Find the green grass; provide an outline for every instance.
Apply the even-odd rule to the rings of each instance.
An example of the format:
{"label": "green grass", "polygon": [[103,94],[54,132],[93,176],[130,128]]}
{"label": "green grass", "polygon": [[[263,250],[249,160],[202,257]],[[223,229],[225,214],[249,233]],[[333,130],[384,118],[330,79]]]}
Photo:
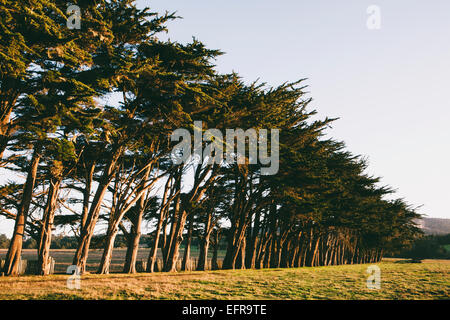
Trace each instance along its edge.
{"label": "green grass", "polygon": [[127,275],[123,274],[101,275],[90,274],[81,277],[81,290],[71,290],[66,287],[67,275],[54,275],[46,277],[34,276],[25,276],[16,278],[0,277],[0,299],[50,299],[54,300],[91,299],[440,299],[450,299],[450,261],[442,260],[427,260],[423,263],[399,263],[399,261],[390,260],[377,264],[381,269],[381,290],[371,290],[366,287],[367,271],[368,265],[354,265],[308,268],[286,269],[246,270],[166,273]]}
{"label": "green grass", "polygon": [[[75,253],[75,249],[51,249],[50,255],[56,260],[55,271],[57,273],[65,274],[68,266],[72,265],[73,258]],[[114,248],[111,264],[111,272],[122,272],[126,254],[126,248]],[[93,273],[97,271],[103,253],[103,249],[90,249],[87,262],[88,266],[87,267],[88,271]],[[28,260],[37,260],[37,249],[24,249],[22,252],[22,258]],[[138,252],[137,260],[147,261],[150,252],[150,248],[140,248]],[[198,258],[198,249],[194,246],[191,250],[191,258]],[[0,249],[0,259],[4,259],[7,253],[7,249]],[[225,255],[225,251],[219,251],[218,256],[221,260]],[[180,257],[182,259],[184,251],[181,248]],[[209,255],[210,260],[212,257],[212,250],[210,250]],[[158,254],[161,259],[161,254],[159,249]]]}

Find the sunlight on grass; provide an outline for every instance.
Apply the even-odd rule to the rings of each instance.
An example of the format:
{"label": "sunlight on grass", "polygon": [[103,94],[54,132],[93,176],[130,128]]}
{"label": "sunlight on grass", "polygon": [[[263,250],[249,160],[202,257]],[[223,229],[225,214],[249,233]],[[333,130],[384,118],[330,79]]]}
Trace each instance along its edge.
{"label": "sunlight on grass", "polygon": [[222,271],[143,274],[131,275],[124,274],[100,275],[91,274],[82,277],[81,290],[71,290],[66,287],[67,275],[55,275],[47,277],[27,276],[16,278],[0,277],[0,299],[50,299],[55,300],[94,299],[212,299],[327,299],[450,299],[450,282],[449,277],[450,261],[427,261],[420,264],[402,263],[391,261],[380,263],[382,284],[380,290],[371,290],[366,287],[367,269],[368,265],[352,265],[310,268],[251,270],[236,270]]}

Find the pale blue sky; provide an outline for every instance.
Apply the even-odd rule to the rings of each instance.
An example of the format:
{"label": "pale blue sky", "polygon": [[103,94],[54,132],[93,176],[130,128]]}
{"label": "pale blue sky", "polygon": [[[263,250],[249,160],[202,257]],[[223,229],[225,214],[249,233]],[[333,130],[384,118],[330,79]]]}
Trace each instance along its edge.
{"label": "pale blue sky", "polygon": [[[350,0],[335,1],[329,0],[302,1],[298,0],[243,0],[239,1],[197,0],[154,0],[137,2],[159,12],[176,11],[183,19],[169,23],[169,35],[172,40],[187,42],[194,36],[212,48],[219,48],[227,53],[217,61],[217,69],[222,72],[236,71],[248,81],[259,79],[272,85],[308,77],[309,92],[314,99],[312,107],[318,110],[320,116],[341,117],[329,132],[334,137],[345,141],[352,152],[367,156],[370,162],[370,173],[383,177],[383,182],[398,189],[397,196],[403,197],[415,205],[423,205],[421,212],[431,217],[450,218],[447,202],[450,195],[449,181],[450,139],[450,87],[450,0],[421,1],[393,0],[378,1]],[[366,25],[368,5],[378,5],[381,10],[381,30],[369,30]]]}
{"label": "pale blue sky", "polygon": [[[420,212],[432,217],[450,218],[448,206],[450,173],[449,167],[450,159],[450,100],[448,96],[450,69],[450,0],[421,1],[393,0],[344,0],[340,1],[324,0],[305,1],[295,0],[243,0],[239,1],[197,0],[139,0],[139,6],[149,6],[155,11],[176,11],[184,19],[170,22],[169,35],[172,40],[187,42],[194,36],[209,46],[227,52],[217,60],[217,68],[221,73],[236,71],[249,82],[258,79],[272,85],[308,77],[309,92],[314,99],[312,107],[318,110],[321,117],[341,117],[328,132],[336,139],[345,140],[350,151],[369,157],[371,174],[383,177],[383,182],[399,190],[396,196],[405,197],[412,205],[424,205]],[[366,11],[369,5],[378,5],[381,10],[381,29],[370,31],[366,25],[368,15]],[[13,224],[0,217],[0,233],[11,235]]]}

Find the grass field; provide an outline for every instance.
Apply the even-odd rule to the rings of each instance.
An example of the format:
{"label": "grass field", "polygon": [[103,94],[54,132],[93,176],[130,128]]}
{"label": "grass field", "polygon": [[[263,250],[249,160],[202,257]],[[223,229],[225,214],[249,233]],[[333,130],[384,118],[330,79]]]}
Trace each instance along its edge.
{"label": "grass field", "polygon": [[425,299],[450,299],[450,260],[426,260],[420,264],[406,263],[402,261],[388,260],[378,264],[381,270],[381,289],[375,290],[366,288],[367,270],[368,265],[353,265],[310,268],[220,271],[167,273],[127,275],[123,274],[101,275],[90,274],[81,277],[81,290],[71,290],[66,287],[67,275],[54,275],[46,277],[34,276],[23,276],[18,278],[0,277],[0,299],[265,299]]}

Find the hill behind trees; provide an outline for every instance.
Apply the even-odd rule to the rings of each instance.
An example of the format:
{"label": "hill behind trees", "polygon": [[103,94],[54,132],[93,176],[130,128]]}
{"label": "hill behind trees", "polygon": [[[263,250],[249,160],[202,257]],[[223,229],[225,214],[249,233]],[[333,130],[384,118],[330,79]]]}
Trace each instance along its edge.
{"label": "hill behind trees", "polygon": [[450,219],[434,218],[423,218],[420,222],[420,226],[422,230],[423,230],[425,234],[436,235],[441,235],[450,234]]}

